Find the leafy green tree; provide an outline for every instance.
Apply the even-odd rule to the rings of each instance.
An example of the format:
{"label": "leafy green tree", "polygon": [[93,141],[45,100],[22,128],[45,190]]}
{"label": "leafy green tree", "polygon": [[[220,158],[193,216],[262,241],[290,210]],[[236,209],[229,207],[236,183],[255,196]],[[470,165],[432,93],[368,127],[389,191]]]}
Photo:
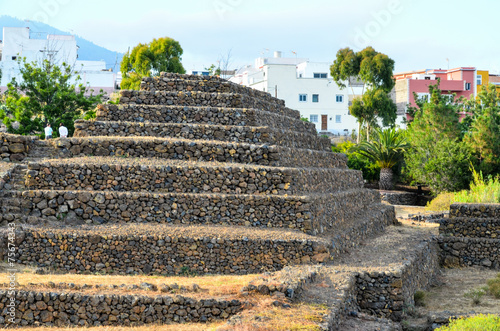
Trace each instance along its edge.
{"label": "leafy green tree", "polygon": [[[63,63],[60,67],[46,60],[28,63],[25,58],[19,61],[20,66],[21,82],[17,82],[15,78],[9,83],[5,96],[5,108],[0,110],[0,118],[7,127],[8,132],[27,135],[32,134],[39,134],[43,137],[43,129],[46,123],[50,123],[54,130],[54,137],[58,134],[56,129],[61,122],[67,127],[70,135],[74,132],[74,120],[82,115],[82,113],[91,109],[101,102],[103,94],[94,95],[92,91],[82,84],[77,84],[81,79],[68,64]],[[13,127],[16,121],[20,126]]]}
{"label": "leafy green tree", "polygon": [[468,105],[469,111],[473,115],[466,118],[470,120],[470,124],[463,140],[470,145],[474,151],[479,163],[479,169],[484,175],[493,174],[498,174],[500,171],[500,99],[495,85],[491,85],[480,92],[477,99],[472,99]]}
{"label": "leafy green tree", "polygon": [[427,184],[435,194],[447,191],[456,191],[467,187],[471,178],[470,166],[472,158],[471,148],[461,140],[461,129],[459,121],[459,111],[463,109],[462,105],[453,103],[448,97],[442,95],[438,85],[429,85],[430,100],[415,108],[413,121],[409,123],[407,130],[407,137],[410,147],[405,154],[406,169],[409,175],[417,182]]}
{"label": "leafy green tree", "polygon": [[409,146],[406,141],[406,139],[402,133],[393,128],[383,130],[377,130],[375,138],[372,142],[364,141],[358,145],[357,149],[359,153],[365,156],[377,165],[381,169],[380,173],[379,188],[382,190],[393,190],[393,172],[392,168],[401,161],[404,152]]}
{"label": "leafy green tree", "polygon": [[213,64],[209,67],[206,67],[205,70],[208,70],[210,76],[219,76],[221,75],[221,71],[220,67],[216,67],[215,64]]}
{"label": "leafy green tree", "polygon": [[[353,103],[349,109],[352,115],[356,117],[358,121],[358,132],[360,132],[361,127],[364,123],[367,128],[367,137],[369,141],[370,126],[379,118],[383,120],[385,126],[394,125],[396,117],[397,108],[388,94],[391,91],[395,84],[393,73],[395,62],[385,54],[377,52],[372,47],[368,47],[359,52],[355,52],[349,48],[340,49],[337,53],[336,58],[333,64],[330,68],[331,74],[337,85],[342,88],[346,87],[345,83],[350,79],[360,80],[369,87],[365,94],[363,91],[363,96],[354,98]],[[358,134],[358,143],[360,142],[360,138]]]}
{"label": "leafy green tree", "polygon": [[358,119],[358,122],[364,124],[366,127],[366,132],[367,140],[370,140],[370,129],[374,124],[375,126],[378,118],[382,119],[382,124],[385,126],[393,126],[397,116],[397,107],[394,102],[386,92],[381,89],[370,88],[365,92],[361,98],[355,98],[350,107],[350,113]]}
{"label": "leafy green tree", "polygon": [[171,38],[165,37],[163,38],[155,39],[151,42],[147,44],[140,44],[134,47],[131,52],[127,52],[123,58],[121,65],[122,78],[121,89],[139,89],[142,77],[158,76],[160,72],[168,72],[185,74],[185,70],[181,62],[181,58],[183,50],[178,42]]}

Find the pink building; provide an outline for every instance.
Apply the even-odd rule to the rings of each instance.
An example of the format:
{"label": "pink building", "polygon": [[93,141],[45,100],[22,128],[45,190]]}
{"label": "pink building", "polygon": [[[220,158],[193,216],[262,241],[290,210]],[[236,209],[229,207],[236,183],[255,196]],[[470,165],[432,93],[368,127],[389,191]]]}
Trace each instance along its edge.
{"label": "pink building", "polygon": [[406,111],[407,105],[416,106],[414,92],[418,97],[429,98],[429,85],[436,85],[439,78],[440,80],[440,87],[442,94],[447,95],[456,94],[456,99],[462,96],[468,99],[473,95],[477,96],[477,88],[476,83],[477,70],[473,67],[461,67],[447,70],[437,69],[430,69],[418,71],[406,72],[395,74],[396,84],[393,96],[398,107],[398,114]]}

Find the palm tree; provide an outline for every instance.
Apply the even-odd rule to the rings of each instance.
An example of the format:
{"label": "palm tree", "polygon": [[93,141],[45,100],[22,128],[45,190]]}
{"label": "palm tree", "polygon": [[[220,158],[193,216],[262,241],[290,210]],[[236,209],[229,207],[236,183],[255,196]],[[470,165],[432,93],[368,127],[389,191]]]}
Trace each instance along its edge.
{"label": "palm tree", "polygon": [[384,190],[391,190],[393,187],[393,174],[392,167],[398,163],[401,159],[404,151],[409,147],[401,131],[398,131],[393,128],[382,130],[376,130],[375,139],[371,142],[364,141],[358,145],[357,150],[358,152],[377,164],[381,169],[380,174],[379,189]]}

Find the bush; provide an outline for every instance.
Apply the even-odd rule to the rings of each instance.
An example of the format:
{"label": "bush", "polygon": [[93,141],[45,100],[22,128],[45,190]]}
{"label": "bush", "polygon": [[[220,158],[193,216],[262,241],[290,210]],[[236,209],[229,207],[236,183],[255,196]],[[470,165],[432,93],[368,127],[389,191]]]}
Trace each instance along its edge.
{"label": "bush", "polygon": [[414,295],[414,299],[415,305],[416,306],[424,307],[425,305],[425,301],[426,293],[423,291],[416,291]]}
{"label": "bush", "polygon": [[499,273],[496,278],[488,280],[487,282],[488,288],[489,293],[495,297],[496,299],[500,299],[500,273]]}
{"label": "bush", "polygon": [[443,326],[435,330],[442,331],[500,331],[500,317],[495,315],[488,314],[488,315],[481,314],[468,318],[463,318],[452,321],[450,323],[448,326]]}
{"label": "bush", "polygon": [[486,293],[486,291],[484,289],[480,288],[478,289],[474,289],[470,290],[463,295],[465,296],[463,297],[472,299],[472,300],[475,305],[479,305],[481,301],[481,299]]}
{"label": "bush", "polygon": [[473,181],[470,185],[470,190],[465,190],[454,193],[441,193],[427,205],[427,210],[438,211],[449,210],[450,205],[454,203],[500,203],[500,177],[491,178],[491,177],[485,180],[481,172],[478,173],[473,170]]}
{"label": "bush", "polygon": [[356,144],[350,141],[345,141],[336,145],[332,145],[332,152],[342,153],[346,154],[348,158],[348,164],[348,168],[362,171],[364,179],[370,181],[377,181],[380,176],[380,168],[366,157],[353,150]]}

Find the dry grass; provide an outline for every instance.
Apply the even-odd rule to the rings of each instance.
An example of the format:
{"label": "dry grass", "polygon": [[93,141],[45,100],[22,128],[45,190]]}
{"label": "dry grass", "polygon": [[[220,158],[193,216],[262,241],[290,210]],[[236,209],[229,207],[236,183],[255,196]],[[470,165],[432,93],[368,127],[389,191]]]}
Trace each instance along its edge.
{"label": "dry grass", "polygon": [[[274,299],[257,295],[248,298],[248,307],[241,313],[233,318],[232,322],[221,321],[207,324],[195,323],[160,325],[147,325],[136,327],[95,327],[81,328],[86,330],[107,331],[119,331],[123,330],[130,331],[182,331],[201,330],[205,331],[209,330],[226,331],[279,331],[308,330],[312,331],[320,330],[318,323],[322,321],[324,315],[328,313],[328,308],[324,306],[307,304],[290,304],[291,308],[274,307],[272,303]],[[72,330],[76,329],[71,327],[65,328],[37,327],[36,330],[50,331]]]}
{"label": "dry grass", "polygon": [[262,331],[287,330],[320,330],[318,325],[329,311],[328,307],[322,305],[299,303],[291,303],[290,308],[276,307],[272,304],[276,299],[266,296],[255,295],[250,302],[252,306],[240,313],[237,318],[238,322],[228,323],[216,329],[222,331],[236,331],[257,330]]}
{"label": "dry grass", "polygon": [[[56,284],[61,283],[72,283],[76,285],[81,285],[85,284],[90,285],[138,285],[143,282],[145,282],[156,285],[158,288],[165,284],[169,285],[176,284],[187,287],[193,284],[197,284],[202,290],[198,292],[186,292],[178,290],[174,293],[168,292],[167,295],[172,294],[180,294],[184,296],[195,298],[212,297],[220,297],[237,296],[243,286],[247,285],[251,281],[256,278],[256,275],[250,275],[234,276],[222,275],[191,277],[183,277],[179,276],[175,277],[137,275],[131,276],[91,275],[69,274],[55,274],[41,275],[35,274],[28,268],[24,267],[21,271],[17,273],[17,279],[20,289],[29,290],[48,290],[53,291],[58,289],[51,288],[47,283],[52,282]],[[109,289],[103,289],[89,288],[76,291],[79,292],[89,294],[98,294],[111,293],[116,294],[155,295],[163,294],[159,291],[133,290],[129,290],[125,288]],[[0,273],[0,283],[8,283],[8,273]],[[77,292],[74,290],[64,289],[63,292]],[[37,284],[30,287],[29,283]]]}
{"label": "dry grass", "polygon": [[191,331],[200,330],[206,331],[217,330],[221,326],[227,323],[222,321],[208,324],[192,323],[179,324],[159,325],[147,325],[135,327],[112,327],[108,326],[98,327],[68,327],[64,328],[52,327],[37,327],[29,328],[25,327],[25,329],[32,330],[55,331],[69,330],[82,329],[92,331],[94,330],[99,331],[120,331],[124,330],[129,331]]}

